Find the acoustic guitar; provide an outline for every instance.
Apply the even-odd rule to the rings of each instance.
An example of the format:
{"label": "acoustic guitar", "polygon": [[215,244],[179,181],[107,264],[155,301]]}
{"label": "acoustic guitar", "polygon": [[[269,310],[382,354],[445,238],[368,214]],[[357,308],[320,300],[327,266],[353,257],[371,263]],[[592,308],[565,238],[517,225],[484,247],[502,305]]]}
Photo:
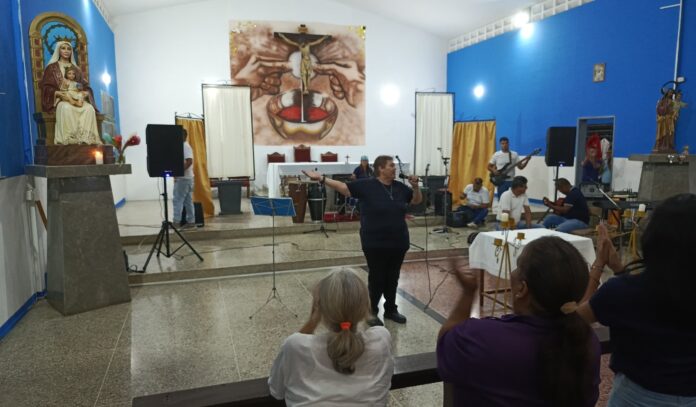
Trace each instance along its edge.
{"label": "acoustic guitar", "polygon": [[511,162],[506,163],[501,169],[496,172],[490,171],[490,181],[493,185],[498,186],[502,185],[506,180],[508,176],[507,174],[511,171],[518,165],[525,162],[530,161],[531,157],[537,155],[541,152],[541,148],[538,148],[521,160],[511,165]]}

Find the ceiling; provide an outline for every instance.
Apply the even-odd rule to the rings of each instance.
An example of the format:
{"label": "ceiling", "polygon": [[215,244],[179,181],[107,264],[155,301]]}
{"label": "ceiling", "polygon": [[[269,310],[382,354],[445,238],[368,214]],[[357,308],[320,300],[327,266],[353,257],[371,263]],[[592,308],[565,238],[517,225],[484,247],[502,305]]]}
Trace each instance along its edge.
{"label": "ceiling", "polygon": [[[332,0],[354,8],[379,15],[429,32],[445,39],[450,39],[473,30],[489,23],[514,14],[518,11],[537,2],[532,0],[381,0]],[[100,0],[112,17],[137,12],[204,0]]]}

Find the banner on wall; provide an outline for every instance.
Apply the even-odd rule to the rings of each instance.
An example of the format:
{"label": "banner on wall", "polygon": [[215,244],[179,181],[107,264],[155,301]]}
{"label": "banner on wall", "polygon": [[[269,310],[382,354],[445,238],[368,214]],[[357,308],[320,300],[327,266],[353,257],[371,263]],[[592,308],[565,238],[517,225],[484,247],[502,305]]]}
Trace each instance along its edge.
{"label": "banner on wall", "polygon": [[230,61],[232,84],[251,86],[254,136],[255,145],[365,145],[365,26],[345,26],[314,23],[305,25],[292,22],[271,22],[231,21],[230,26]]}

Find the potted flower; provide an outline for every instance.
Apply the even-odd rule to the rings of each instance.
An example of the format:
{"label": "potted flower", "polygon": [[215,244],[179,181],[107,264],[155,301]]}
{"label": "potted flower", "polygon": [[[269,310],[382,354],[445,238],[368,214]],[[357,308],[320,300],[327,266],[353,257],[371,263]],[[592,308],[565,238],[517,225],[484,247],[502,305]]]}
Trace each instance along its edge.
{"label": "potted flower", "polygon": [[109,135],[105,136],[107,143],[112,145],[116,150],[118,154],[117,163],[120,164],[125,164],[125,157],[124,153],[127,147],[139,145],[141,140],[139,136],[134,132],[124,143],[121,135],[117,135],[112,138]]}

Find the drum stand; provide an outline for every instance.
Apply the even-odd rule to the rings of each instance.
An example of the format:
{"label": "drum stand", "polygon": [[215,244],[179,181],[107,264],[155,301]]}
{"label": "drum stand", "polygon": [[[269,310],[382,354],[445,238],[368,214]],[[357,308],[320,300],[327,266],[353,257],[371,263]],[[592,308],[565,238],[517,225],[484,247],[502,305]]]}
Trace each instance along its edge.
{"label": "drum stand", "polygon": [[[321,201],[322,203],[321,208],[320,225],[319,229],[302,232],[305,234],[310,233],[320,232],[324,234],[328,239],[329,237],[328,232],[337,232],[337,230],[331,230],[326,228],[324,218],[326,203],[326,192],[325,185],[321,184],[320,186],[321,196]],[[311,207],[310,210],[311,213]]]}

